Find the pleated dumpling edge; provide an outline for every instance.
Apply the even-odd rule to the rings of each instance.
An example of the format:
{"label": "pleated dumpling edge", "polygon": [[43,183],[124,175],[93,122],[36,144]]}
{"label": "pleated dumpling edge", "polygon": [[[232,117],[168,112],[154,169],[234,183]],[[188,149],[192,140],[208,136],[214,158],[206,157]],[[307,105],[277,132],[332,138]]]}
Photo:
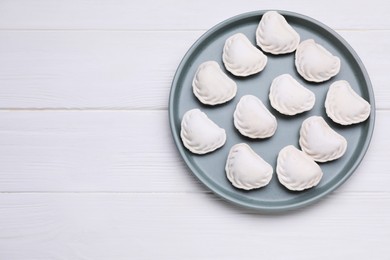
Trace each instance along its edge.
{"label": "pleated dumpling edge", "polygon": [[342,125],[348,125],[360,123],[368,119],[370,115],[371,111],[371,105],[354,91],[348,81],[340,80],[336,81],[330,86],[326,96],[325,104],[326,114],[335,122]]}
{"label": "pleated dumpling edge", "polygon": [[198,154],[204,154],[212,152],[221,147],[225,144],[226,140],[226,133],[224,129],[220,127],[210,119],[209,119],[207,115],[199,109],[191,109],[185,113],[182,119],[180,136],[185,147],[193,153]]}
{"label": "pleated dumpling edge", "polygon": [[299,35],[286,20],[282,15],[275,11],[267,11],[262,17],[257,28],[256,33],[256,39],[257,45],[264,51],[276,55],[290,53],[295,51],[300,41],[300,37]]}
{"label": "pleated dumpling edge", "polygon": [[316,162],[325,162],[335,160],[343,156],[346,151],[347,147],[347,140],[341,135],[331,128],[326,122],[323,117],[319,116],[311,116],[303,121],[300,130],[300,134],[299,143],[302,150],[304,152],[313,158]]}
{"label": "pleated dumpling edge", "polygon": [[244,77],[258,73],[264,69],[267,63],[267,56],[260,50],[254,46],[244,34],[240,33],[236,33],[228,38],[225,42],[223,50],[222,58],[226,69],[236,76]]}
{"label": "pleated dumpling edge", "polygon": [[230,150],[226,164],[225,169],[227,177],[234,187],[246,190],[250,190],[263,187],[267,185],[272,178],[273,170],[272,166],[268,163],[259,155],[253,151],[251,147],[245,143],[241,143],[233,146]]}
{"label": "pleated dumpling edge", "polygon": [[270,89],[269,96],[270,102],[272,107],[278,111],[283,114],[292,116],[298,114],[308,111],[312,109],[315,103],[315,97],[314,93],[307,88],[302,85],[295,79],[289,74],[283,74],[276,77],[272,82]]}
{"label": "pleated dumpling edge", "polygon": [[193,92],[200,102],[207,105],[216,105],[228,102],[235,97],[237,90],[237,84],[230,78],[224,73],[219,65],[216,61],[206,61],[199,65],[192,82]]}
{"label": "pleated dumpling edge", "polygon": [[312,39],[307,40],[303,41],[298,45],[295,56],[295,65],[298,72],[305,80],[312,82],[317,82],[317,83],[326,81],[338,74],[340,70],[340,59],[332,54],[326,49],[321,45],[317,43]]}
{"label": "pleated dumpling edge", "polygon": [[260,99],[255,96],[251,95],[246,95],[241,97],[240,101],[238,103],[234,112],[233,117],[234,124],[237,130],[243,135],[254,139],[257,138],[268,138],[274,135],[277,128],[277,122],[276,118],[266,107]]}
{"label": "pleated dumpling edge", "polygon": [[300,191],[311,188],[317,185],[320,181],[322,179],[323,173],[319,165],[308,155],[291,145],[289,145],[283,148],[282,148],[278,155],[277,160],[277,165],[276,172],[280,183],[288,189],[295,191]]}

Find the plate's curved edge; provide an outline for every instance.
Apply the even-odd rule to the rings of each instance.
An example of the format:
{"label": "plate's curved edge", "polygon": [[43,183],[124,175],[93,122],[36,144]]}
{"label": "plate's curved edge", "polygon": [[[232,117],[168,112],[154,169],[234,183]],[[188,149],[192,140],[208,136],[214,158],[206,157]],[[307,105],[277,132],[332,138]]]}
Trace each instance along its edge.
{"label": "plate's curved edge", "polygon": [[181,144],[180,135],[176,130],[175,117],[173,109],[174,103],[174,94],[178,85],[180,74],[187,61],[194,52],[203,41],[220,29],[230,23],[255,16],[261,16],[266,12],[271,10],[258,10],[237,15],[227,19],[217,24],[208,30],[196,40],[183,57],[177,69],[172,82],[169,96],[168,107],[169,122],[172,136],[174,140],[175,145],[190,171],[197,178],[210,190],[215,194],[224,199],[237,205],[258,211],[264,213],[279,213],[293,210],[307,206],[316,202],[327,195],[332,192],[345,182],[354,172],[360,164],[366,153],[371,142],[372,136],[374,131],[376,114],[375,97],[371,81],[365,66],[356,52],[345,39],[332,29],[326,25],[308,16],[290,11],[280,10],[274,10],[285,16],[291,16],[297,18],[306,20],[322,28],[342,43],[346,47],[357,63],[358,67],[362,71],[367,87],[368,94],[371,107],[371,113],[369,119],[369,125],[367,131],[367,137],[364,142],[362,151],[349,170],[335,185],[321,193],[301,202],[280,206],[265,206],[260,207],[246,202],[247,201],[238,200],[231,196],[227,196],[218,189],[216,189],[200,175],[194,167],[189,161],[185,153],[183,146],[178,144]]}

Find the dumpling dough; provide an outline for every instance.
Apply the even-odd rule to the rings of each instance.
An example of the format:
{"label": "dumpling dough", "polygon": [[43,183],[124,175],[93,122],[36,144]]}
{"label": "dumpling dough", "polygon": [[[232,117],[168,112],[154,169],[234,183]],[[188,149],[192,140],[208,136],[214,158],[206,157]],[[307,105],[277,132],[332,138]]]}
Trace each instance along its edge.
{"label": "dumpling dough", "polygon": [[315,96],[313,92],[303,86],[290,75],[288,74],[284,74],[275,78],[272,83],[270,89],[269,97],[272,107],[281,113],[287,115],[293,115],[308,111],[312,109],[315,103]]}
{"label": "dumpling dough", "polygon": [[245,77],[250,75],[255,74],[263,70],[267,62],[267,57],[258,49],[253,45],[245,35],[241,33],[237,33],[227,39],[224,46],[223,51],[223,62],[227,70],[231,72],[233,75]]}
{"label": "dumpling dough", "polygon": [[273,170],[272,166],[269,164],[251,149],[248,145],[244,143],[240,143],[233,146],[230,150],[227,161],[225,169],[227,177],[234,187],[241,189],[248,190],[259,188],[265,186],[269,183],[272,178]]}
{"label": "dumpling dough", "polygon": [[326,96],[325,105],[327,115],[335,122],[344,125],[349,125],[359,123],[365,121],[369,117],[371,110],[371,105],[354,91],[348,82],[344,80],[340,80],[335,82],[330,86]]}
{"label": "dumpling dough", "polygon": [[181,138],[185,147],[192,152],[198,154],[205,154],[213,151],[219,148],[225,144],[226,140],[226,134],[225,129],[221,128],[208,118],[206,114],[202,112],[198,109],[193,109],[186,112],[183,117],[181,124]]}
{"label": "dumpling dough", "polygon": [[296,191],[300,191],[311,188],[317,185],[320,181],[323,175],[323,173],[319,165],[309,156],[303,152],[291,145],[290,145],[283,148],[279,153],[277,160],[277,165],[276,172],[280,183],[290,190]]}
{"label": "dumpling dough", "polygon": [[248,137],[253,138],[267,138],[272,136],[275,132],[277,127],[277,123],[276,119],[264,105],[261,100],[256,97],[252,95],[245,95],[239,101],[234,112],[234,124],[241,134]]}
{"label": "dumpling dough", "polygon": [[304,152],[313,158],[316,162],[322,162],[331,161],[339,158],[345,153],[347,146],[347,142],[345,138],[341,135],[334,131],[326,122],[322,117],[318,116],[313,116],[306,119],[302,124],[300,131],[300,136],[299,143],[302,150]]}
{"label": "dumpling dough", "polygon": [[215,105],[219,104],[224,103],[230,100],[235,96],[237,91],[237,87],[236,83],[225,74],[221,69],[218,63],[214,61],[208,61],[201,64],[198,68],[193,80],[192,86],[194,95],[204,104],[211,105]]}
{"label": "dumpling dough", "polygon": [[297,47],[300,41],[300,37],[298,33],[289,25],[284,17],[275,11],[268,11],[263,15],[256,31],[256,38],[257,44],[263,51],[271,53],[276,55],[281,54],[290,53],[294,51]]}
{"label": "dumpling dough", "polygon": [[340,59],[332,54],[322,46],[316,43],[313,39],[309,39],[304,41],[300,43],[296,51],[295,60],[295,64],[298,72],[302,77],[308,81],[317,82],[321,82],[325,81],[338,74],[340,69]]}

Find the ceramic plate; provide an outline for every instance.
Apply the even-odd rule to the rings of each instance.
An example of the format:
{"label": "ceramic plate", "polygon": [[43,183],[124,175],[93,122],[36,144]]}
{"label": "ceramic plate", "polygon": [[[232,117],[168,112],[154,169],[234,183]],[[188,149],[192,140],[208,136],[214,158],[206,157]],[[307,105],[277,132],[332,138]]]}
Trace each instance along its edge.
{"label": "ceramic plate", "polygon": [[[222,52],[225,40],[230,36],[239,32],[244,33],[255,46],[255,32],[262,15],[267,11],[258,11],[239,15],[222,22],[211,29],[198,39],[185,55],[177,70],[171,88],[169,104],[169,116],[171,129],[174,141],[182,157],[194,175],[211,190],[225,199],[233,203],[266,212],[280,212],[304,206],[317,201],[338,187],[348,179],[356,169],[366,153],[373,132],[375,116],[375,105],[373,90],[365,68],[355,52],[344,39],[331,29],[319,22],[306,16],[286,11],[278,11],[301,36],[301,41],[311,38],[341,59],[341,69],[338,75],[323,83],[309,83],[299,76],[294,65],[294,53],[276,56],[267,53],[268,63],[263,71],[258,74],[244,78],[236,77],[224,70],[238,85],[237,95],[233,100],[225,104],[216,106],[203,106],[192,93],[192,80],[198,66],[205,61],[212,60],[217,62],[224,68],[222,61]],[[336,161],[319,164],[325,174],[317,187],[301,192],[293,192],[288,190],[280,184],[275,173],[277,154],[284,147],[291,144],[298,147],[299,131],[302,121],[313,114],[323,116],[329,125],[348,140],[348,147],[344,156]],[[274,174],[272,180],[266,187],[250,191],[245,191],[234,188],[225,176],[225,164],[230,148],[234,145],[242,142],[247,143],[269,163],[274,167]],[[227,141],[223,147],[212,153],[204,155],[195,155],[188,151],[183,145],[180,138],[180,128],[181,120],[185,112],[194,108],[199,108],[221,127],[225,129],[227,134]],[[327,91],[331,83],[341,79],[349,81],[355,91],[370,103],[372,107],[370,118],[362,123],[356,125],[344,127],[332,122],[325,113],[324,103]],[[274,136],[264,140],[252,140],[243,136],[233,127],[233,113],[237,103],[242,96],[247,94],[251,94],[257,96],[277,118],[278,128]],[[290,73],[302,84],[315,93],[317,102],[312,110],[296,116],[285,116],[279,113],[271,107],[268,97],[269,89],[272,81],[275,77],[285,73]]]}

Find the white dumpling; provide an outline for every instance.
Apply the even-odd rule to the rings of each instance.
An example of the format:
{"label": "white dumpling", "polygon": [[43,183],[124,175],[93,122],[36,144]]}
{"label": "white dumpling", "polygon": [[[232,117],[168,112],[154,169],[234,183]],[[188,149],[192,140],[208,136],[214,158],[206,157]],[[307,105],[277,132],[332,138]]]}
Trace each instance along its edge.
{"label": "white dumpling", "polygon": [[241,134],[248,137],[253,138],[267,138],[272,136],[275,132],[277,128],[277,123],[276,119],[265,106],[261,100],[256,97],[252,95],[245,95],[239,101],[234,112],[234,124]]}
{"label": "white dumpling", "polygon": [[338,74],[340,70],[340,59],[332,54],[321,45],[316,43],[313,39],[309,39],[304,41],[299,44],[296,51],[295,60],[296,69],[301,76],[308,81],[315,82],[321,82],[325,81]]}
{"label": "white dumpling", "polygon": [[347,148],[347,143],[346,139],[331,128],[322,117],[318,116],[313,116],[306,119],[302,124],[300,131],[300,136],[299,143],[302,150],[304,152],[313,158],[316,162],[322,162],[331,161],[339,158],[344,155]]}
{"label": "white dumpling", "polygon": [[273,170],[272,166],[269,164],[251,149],[248,145],[244,143],[240,143],[233,146],[230,150],[227,161],[225,169],[227,177],[234,187],[241,189],[248,190],[259,188],[265,186],[269,183],[272,178]]}
{"label": "white dumpling", "polygon": [[223,51],[223,62],[227,70],[233,74],[237,76],[243,76],[243,77],[258,73],[263,70],[267,62],[267,56],[254,46],[245,35],[241,33],[237,33],[227,39],[224,46]]}
{"label": "white dumpling", "polygon": [[323,175],[323,173],[319,165],[309,156],[295,147],[290,145],[283,148],[279,153],[277,160],[277,165],[276,172],[280,183],[290,190],[296,191],[300,191],[311,188],[317,185],[320,181]]}
{"label": "white dumpling", "polygon": [[315,103],[315,96],[313,92],[303,86],[289,74],[284,74],[275,78],[272,83],[270,89],[269,97],[272,107],[281,113],[287,115],[293,115],[308,111],[312,109]]}
{"label": "white dumpling", "polygon": [[257,44],[263,51],[271,53],[276,55],[290,53],[297,49],[300,39],[299,34],[290,26],[286,20],[282,15],[275,11],[268,11],[263,15],[259,24],[256,31],[256,38]]}
{"label": "white dumpling", "polygon": [[211,105],[215,105],[219,104],[224,103],[230,100],[235,96],[237,91],[237,87],[236,83],[225,74],[221,69],[218,63],[214,61],[208,61],[201,64],[198,68],[195,75],[192,83],[194,95],[204,104]]}
{"label": "white dumpling", "polygon": [[207,117],[207,115],[198,109],[193,109],[186,112],[183,117],[181,124],[181,138],[185,147],[192,152],[198,154],[205,154],[213,151],[219,148],[225,144],[226,140],[226,133],[224,129],[215,124],[212,120]]}
{"label": "white dumpling", "polygon": [[335,82],[330,86],[326,96],[325,105],[327,115],[335,122],[344,125],[349,125],[359,123],[365,121],[369,117],[371,110],[371,105],[354,91],[348,82],[344,80],[340,80]]}

